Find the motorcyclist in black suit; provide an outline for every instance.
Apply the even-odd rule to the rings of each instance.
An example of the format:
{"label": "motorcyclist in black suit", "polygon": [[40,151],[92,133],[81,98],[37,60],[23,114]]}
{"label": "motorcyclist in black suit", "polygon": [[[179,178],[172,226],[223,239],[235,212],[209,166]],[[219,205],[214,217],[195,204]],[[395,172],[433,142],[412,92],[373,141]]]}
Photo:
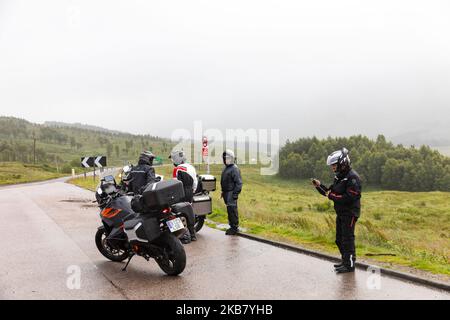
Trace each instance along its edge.
{"label": "motorcyclist in black suit", "polygon": [[235,163],[235,156],[233,151],[228,150],[223,153],[223,160],[225,167],[222,173],[221,182],[222,196],[227,207],[228,217],[230,228],[226,231],[226,235],[236,235],[239,231],[238,199],[241,192],[243,184],[240,171],[238,167]]}
{"label": "motorcyclist in black suit", "polygon": [[362,189],[361,180],[357,172],[352,169],[350,160],[347,149],[343,148],[342,150],[336,151],[329,156],[326,164],[330,166],[336,175],[333,184],[328,188],[322,184],[319,180],[313,179],[312,181],[317,190],[323,195],[327,197],[334,202],[334,207],[337,215],[336,222],[336,242],[342,257],[342,263],[335,265],[335,269],[337,273],[343,273],[354,272],[356,259],[355,240],[355,226],[361,211],[361,195]]}
{"label": "motorcyclist in black suit", "polygon": [[153,167],[153,163],[155,156],[151,151],[145,151],[141,153],[139,160],[138,165],[133,167],[130,173],[130,188],[129,186],[130,191],[136,195],[142,194],[145,188],[149,183],[156,182],[157,180],[154,168]]}

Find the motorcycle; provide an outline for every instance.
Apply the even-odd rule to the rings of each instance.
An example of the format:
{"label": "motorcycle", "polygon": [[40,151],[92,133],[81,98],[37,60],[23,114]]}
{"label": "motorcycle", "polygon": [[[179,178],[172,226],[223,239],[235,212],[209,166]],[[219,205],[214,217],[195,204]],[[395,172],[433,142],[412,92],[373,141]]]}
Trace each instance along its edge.
{"label": "motorcycle", "polygon": [[[212,199],[208,193],[212,192],[216,190],[216,178],[211,175],[198,175],[198,184],[196,192],[194,194],[192,206],[195,216],[195,227],[197,233],[203,228],[207,215],[212,214]],[[133,165],[124,166],[119,176],[121,180],[120,184],[120,188],[125,194],[132,195],[134,194],[129,191],[129,186],[132,180],[131,173]],[[187,226],[187,218],[185,212],[186,208],[180,212],[173,212],[181,220],[186,228]],[[157,180],[164,181],[164,176],[156,175]]]}
{"label": "motorcycle", "polygon": [[172,212],[182,210],[185,203],[175,203],[183,191],[182,185],[168,184],[158,182],[149,186],[149,189],[145,196],[151,201],[144,201],[144,205],[153,205],[151,212],[136,212],[133,202],[141,200],[124,194],[119,189],[113,176],[107,176],[102,179],[96,193],[96,199],[100,209],[100,215],[102,222],[102,226],[98,228],[95,238],[96,245],[100,253],[109,260],[116,262],[122,262],[129,259],[122,271],[126,271],[129,264],[134,256],[140,256],[147,260],[154,259],[162,270],[169,276],[175,276],[180,274],[184,271],[186,264],[186,254],[184,248],[179,239],[186,231],[182,221]]}

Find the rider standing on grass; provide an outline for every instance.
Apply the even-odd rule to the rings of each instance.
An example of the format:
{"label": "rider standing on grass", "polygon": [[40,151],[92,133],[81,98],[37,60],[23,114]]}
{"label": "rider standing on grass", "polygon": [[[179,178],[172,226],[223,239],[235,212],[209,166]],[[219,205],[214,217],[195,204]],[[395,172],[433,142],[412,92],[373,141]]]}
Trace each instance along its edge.
{"label": "rider standing on grass", "polygon": [[329,156],[327,160],[327,165],[331,167],[336,176],[332,185],[328,188],[323,185],[319,180],[313,179],[312,181],[317,190],[323,195],[327,197],[334,202],[334,207],[337,215],[336,224],[336,242],[342,257],[342,263],[335,265],[335,269],[337,273],[343,273],[354,272],[356,259],[355,240],[355,226],[361,211],[361,203],[360,203],[362,187],[359,175],[351,168],[351,164],[347,149],[343,148],[342,150],[336,151]]}
{"label": "rider standing on grass", "polygon": [[240,171],[238,167],[235,163],[235,153],[231,150],[226,150],[223,154],[223,162],[225,166],[222,173],[221,179],[222,197],[227,207],[228,217],[230,228],[226,231],[226,235],[236,235],[239,231],[238,199],[241,192],[243,184]]}

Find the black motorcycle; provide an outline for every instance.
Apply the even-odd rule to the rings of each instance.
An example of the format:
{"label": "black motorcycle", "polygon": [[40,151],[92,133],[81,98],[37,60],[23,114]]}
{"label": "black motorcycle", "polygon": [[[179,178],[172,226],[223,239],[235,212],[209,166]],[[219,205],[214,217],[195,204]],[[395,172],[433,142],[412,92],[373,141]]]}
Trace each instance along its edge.
{"label": "black motorcycle", "polygon": [[128,259],[124,272],[134,256],[141,256],[147,260],[154,259],[165,273],[171,276],[179,275],[184,271],[186,264],[186,256],[184,248],[179,239],[186,231],[185,227],[174,211],[186,210],[187,203],[178,203],[184,196],[184,191],[181,182],[177,181],[157,182],[148,186],[142,196],[131,197],[122,193],[118,187],[113,176],[108,176],[102,179],[96,194],[96,198],[101,210],[100,214],[103,225],[98,228],[95,239],[96,245],[101,254],[108,259],[115,262],[122,262]]}

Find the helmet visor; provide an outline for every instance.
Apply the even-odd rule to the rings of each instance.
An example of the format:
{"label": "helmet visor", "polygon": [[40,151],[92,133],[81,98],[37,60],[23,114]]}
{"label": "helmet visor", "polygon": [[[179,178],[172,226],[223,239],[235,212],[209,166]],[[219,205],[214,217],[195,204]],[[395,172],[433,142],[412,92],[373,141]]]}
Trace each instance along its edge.
{"label": "helmet visor", "polygon": [[341,151],[337,151],[333,153],[327,158],[327,165],[330,166],[337,164],[342,153]]}

